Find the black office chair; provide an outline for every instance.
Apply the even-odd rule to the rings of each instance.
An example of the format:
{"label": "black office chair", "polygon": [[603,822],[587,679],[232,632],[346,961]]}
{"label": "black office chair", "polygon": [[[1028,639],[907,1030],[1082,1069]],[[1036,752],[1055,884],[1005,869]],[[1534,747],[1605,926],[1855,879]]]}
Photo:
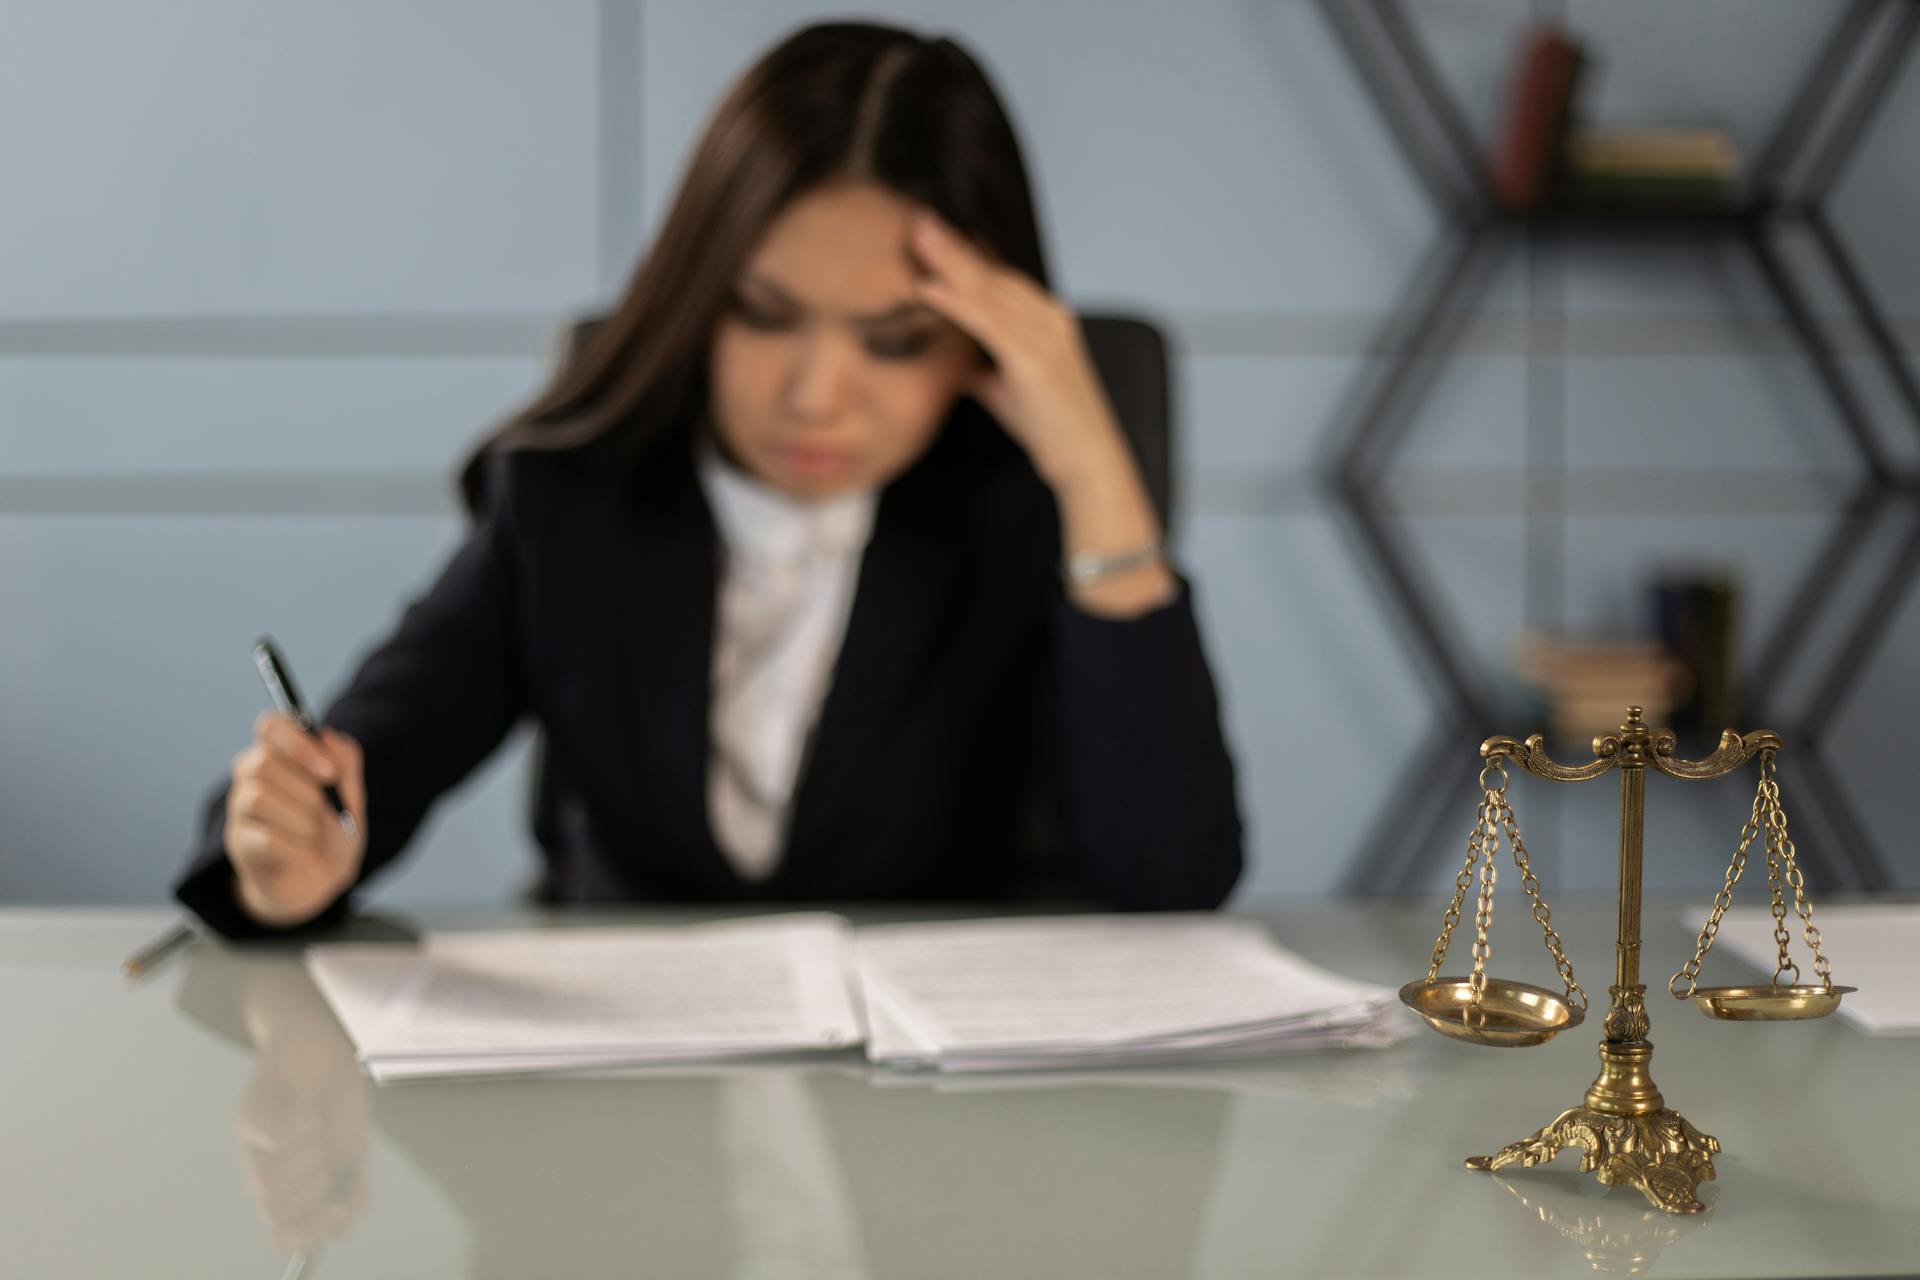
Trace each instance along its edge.
{"label": "black office chair", "polygon": [[[1083,315],[1080,322],[1088,350],[1134,455],[1163,528],[1170,527],[1172,476],[1172,438],[1171,383],[1166,340],[1157,326],[1143,319],[1113,315]],[[542,737],[535,741],[531,800],[532,830],[543,850],[558,851],[577,845],[585,830],[577,799],[562,771],[552,765]],[[577,353],[605,317],[595,316],[579,320],[568,329],[559,344],[562,363]],[[1029,825],[1035,846],[1057,846],[1052,821],[1036,808]],[[1050,856],[1035,885],[1040,893],[1050,889],[1057,858]],[[536,901],[553,901],[552,887],[542,880],[531,892]],[[1053,848],[1050,855],[1064,855]]]}

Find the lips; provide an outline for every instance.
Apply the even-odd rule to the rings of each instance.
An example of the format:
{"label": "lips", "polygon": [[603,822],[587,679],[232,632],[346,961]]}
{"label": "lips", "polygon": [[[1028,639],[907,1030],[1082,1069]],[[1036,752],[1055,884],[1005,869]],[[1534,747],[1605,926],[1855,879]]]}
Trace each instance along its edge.
{"label": "lips", "polygon": [[809,475],[824,475],[846,470],[852,466],[855,459],[851,453],[812,446],[780,446],[772,450],[782,465],[796,472]]}

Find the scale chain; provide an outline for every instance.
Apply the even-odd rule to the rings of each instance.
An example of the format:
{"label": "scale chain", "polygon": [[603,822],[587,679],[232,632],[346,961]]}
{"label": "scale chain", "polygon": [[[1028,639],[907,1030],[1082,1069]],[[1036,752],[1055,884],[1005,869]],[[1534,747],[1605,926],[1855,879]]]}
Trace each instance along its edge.
{"label": "scale chain", "polygon": [[[1812,907],[1805,894],[1804,878],[1797,862],[1797,852],[1788,832],[1787,817],[1779,801],[1779,788],[1774,776],[1773,754],[1769,753],[1762,758],[1761,770],[1763,782],[1769,789],[1770,810],[1766,818],[1769,844],[1777,850],[1787,883],[1793,890],[1795,909],[1803,924],[1804,936],[1813,957],[1813,968],[1824,990],[1832,987],[1829,959],[1823,954],[1821,933],[1812,921]],[[1793,966],[1797,982],[1799,969]]]}
{"label": "scale chain", "polygon": [[[1766,816],[1770,809],[1766,784],[1766,760],[1770,758],[1770,752],[1763,760],[1760,786],[1756,793],[1749,817],[1742,830],[1737,848],[1726,872],[1723,886],[1716,896],[1713,907],[1697,941],[1695,953],[1669,981],[1668,990],[1675,998],[1684,1000],[1694,993],[1701,967],[1718,933],[1722,918],[1731,905],[1734,888],[1742,877],[1751,845],[1766,827]],[[1684,980],[1685,989],[1679,989]]]}
{"label": "scale chain", "polygon": [[1521,873],[1523,889],[1533,903],[1531,914],[1542,929],[1544,942],[1555,963],[1556,971],[1562,980],[1569,1003],[1586,1010],[1589,998],[1575,979],[1572,964],[1565,955],[1559,935],[1550,923],[1550,908],[1540,893],[1538,881],[1531,869],[1529,858],[1511,807],[1502,795],[1499,801],[1499,811],[1514,859]]}
{"label": "scale chain", "polygon": [[1498,830],[1494,823],[1492,805],[1482,807],[1488,813],[1482,844],[1483,859],[1479,871],[1480,886],[1475,919],[1476,934],[1472,949],[1472,969],[1470,977],[1471,1007],[1476,1016],[1481,1010],[1486,984],[1486,965],[1491,955],[1490,932],[1494,908],[1493,895],[1497,874]]}
{"label": "scale chain", "polygon": [[1465,895],[1473,880],[1475,867],[1480,860],[1484,829],[1487,819],[1487,807],[1484,800],[1477,814],[1475,827],[1469,837],[1467,853],[1464,864],[1456,879],[1453,895],[1443,921],[1443,927],[1432,952],[1427,980],[1432,981],[1438,976],[1440,967],[1449,949],[1452,932],[1459,923]]}
{"label": "scale chain", "polygon": [[1699,936],[1695,953],[1669,981],[1669,993],[1681,1000],[1694,994],[1700,969],[1716,938],[1725,912],[1730,908],[1733,891],[1742,876],[1751,844],[1764,833],[1774,930],[1779,960],[1771,985],[1780,986],[1784,975],[1792,975],[1788,985],[1799,985],[1801,971],[1790,955],[1790,935],[1785,925],[1784,887],[1792,887],[1796,912],[1801,919],[1817,976],[1823,988],[1831,989],[1830,963],[1822,950],[1821,932],[1814,926],[1795,847],[1788,834],[1786,813],[1780,803],[1774,751],[1760,752],[1760,778],[1750,815],[1708,919]]}
{"label": "scale chain", "polygon": [[1764,819],[1766,830],[1766,848],[1771,899],[1770,908],[1774,923],[1773,934],[1778,953],[1778,962],[1772,978],[1773,985],[1780,985],[1783,974],[1792,973],[1791,985],[1798,985],[1801,971],[1790,955],[1790,935],[1785,923],[1786,909],[1783,897],[1783,861],[1776,834],[1774,815],[1779,812],[1777,784],[1770,777],[1767,765],[1763,762],[1759,786],[1764,800]]}
{"label": "scale chain", "polygon": [[1503,760],[1496,757],[1483,767],[1479,781],[1483,794],[1468,841],[1467,855],[1455,881],[1453,893],[1431,956],[1427,981],[1436,980],[1450,946],[1452,933],[1462,920],[1466,893],[1478,875],[1480,886],[1476,905],[1469,1010],[1479,1012],[1486,987],[1486,966],[1491,954],[1490,932],[1501,835],[1505,835],[1522,878],[1522,886],[1532,903],[1531,916],[1542,929],[1543,939],[1563,983],[1569,1003],[1585,1010],[1589,1000],[1574,976],[1573,967],[1551,922],[1550,909],[1541,893],[1511,805],[1505,800],[1509,779]]}

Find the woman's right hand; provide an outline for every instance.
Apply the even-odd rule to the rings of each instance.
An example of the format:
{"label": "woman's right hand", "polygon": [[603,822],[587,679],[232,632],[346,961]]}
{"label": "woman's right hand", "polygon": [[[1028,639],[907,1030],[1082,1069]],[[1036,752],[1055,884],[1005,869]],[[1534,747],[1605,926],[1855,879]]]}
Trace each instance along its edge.
{"label": "woman's right hand", "polygon": [[[303,923],[318,915],[355,881],[365,851],[366,813],[361,748],[351,737],[327,728],[318,740],[303,733],[289,717],[269,712],[256,721],[254,743],[234,758],[226,812],[225,849],[236,872],[236,893],[242,909],[262,924],[285,927]],[[335,784],[354,819],[356,831],[349,835],[323,795],[322,786]]]}

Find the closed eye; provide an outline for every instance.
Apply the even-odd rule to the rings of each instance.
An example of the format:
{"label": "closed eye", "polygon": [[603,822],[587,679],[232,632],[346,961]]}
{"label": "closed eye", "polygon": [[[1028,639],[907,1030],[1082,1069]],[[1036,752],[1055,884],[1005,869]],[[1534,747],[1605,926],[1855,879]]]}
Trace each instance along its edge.
{"label": "closed eye", "polygon": [[736,293],[731,300],[731,313],[750,328],[773,332],[783,332],[794,328],[794,321],[789,312],[760,304],[743,294]]}
{"label": "closed eye", "polygon": [[932,347],[937,335],[931,327],[894,334],[869,336],[865,342],[866,349],[874,357],[885,360],[911,360],[924,354]]}

